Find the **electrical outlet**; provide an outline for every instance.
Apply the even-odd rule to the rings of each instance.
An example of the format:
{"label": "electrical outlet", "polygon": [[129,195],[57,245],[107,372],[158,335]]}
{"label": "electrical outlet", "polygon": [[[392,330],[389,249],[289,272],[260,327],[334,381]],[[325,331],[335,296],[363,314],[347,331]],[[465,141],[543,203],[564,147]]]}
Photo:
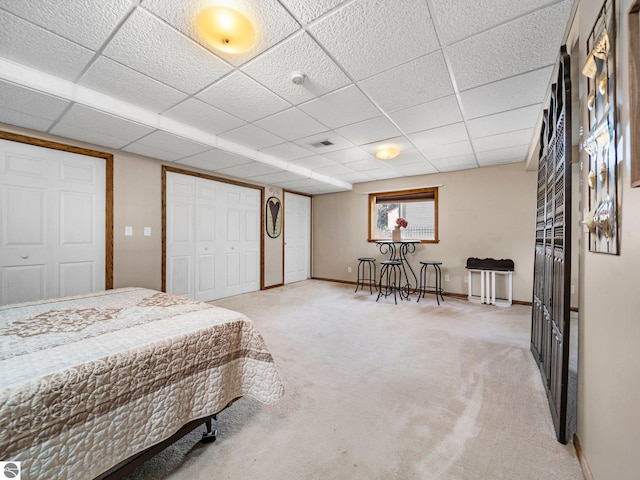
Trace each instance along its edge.
{"label": "electrical outlet", "polygon": [[445,274],[444,277],[445,282],[449,282],[450,280],[450,278],[448,274]]}
{"label": "electrical outlet", "polygon": [[464,278],[464,282],[465,284],[468,283],[468,278],[466,275],[462,278]]}
{"label": "electrical outlet", "polygon": [[352,272],[352,268],[350,265],[347,270],[349,274],[350,273]]}
{"label": "electrical outlet", "polygon": [[575,294],[575,285],[571,285],[570,289],[571,295]]}

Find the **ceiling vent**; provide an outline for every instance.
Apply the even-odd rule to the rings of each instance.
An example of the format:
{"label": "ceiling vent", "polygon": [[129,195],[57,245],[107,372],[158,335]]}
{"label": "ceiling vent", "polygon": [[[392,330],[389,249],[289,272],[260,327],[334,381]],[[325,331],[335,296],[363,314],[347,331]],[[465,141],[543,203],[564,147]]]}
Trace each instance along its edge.
{"label": "ceiling vent", "polygon": [[317,148],[319,148],[334,145],[334,143],[328,140],[323,140],[325,141],[322,141],[310,144],[314,147]]}

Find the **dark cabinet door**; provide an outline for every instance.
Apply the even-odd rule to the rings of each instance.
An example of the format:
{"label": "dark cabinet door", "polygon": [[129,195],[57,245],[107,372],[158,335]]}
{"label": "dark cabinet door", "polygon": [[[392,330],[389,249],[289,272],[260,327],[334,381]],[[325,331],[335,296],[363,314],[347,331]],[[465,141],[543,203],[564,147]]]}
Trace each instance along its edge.
{"label": "dark cabinet door", "polygon": [[547,393],[550,408],[558,440],[563,443],[567,443],[567,405],[570,315],[571,239],[571,110],[570,59],[565,47],[561,48],[557,82],[552,87],[549,107],[545,112],[541,133],[537,193],[537,204],[531,342],[531,350],[538,364]]}

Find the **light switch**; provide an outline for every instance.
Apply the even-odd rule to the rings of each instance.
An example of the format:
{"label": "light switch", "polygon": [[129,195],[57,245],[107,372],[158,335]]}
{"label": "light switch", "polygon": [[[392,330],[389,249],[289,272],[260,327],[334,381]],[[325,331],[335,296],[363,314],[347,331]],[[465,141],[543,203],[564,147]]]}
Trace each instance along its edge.
{"label": "light switch", "polygon": [[144,236],[151,236],[151,227],[144,227]]}
{"label": "light switch", "polygon": [[125,226],[125,236],[132,236],[133,234],[133,227],[131,226]]}

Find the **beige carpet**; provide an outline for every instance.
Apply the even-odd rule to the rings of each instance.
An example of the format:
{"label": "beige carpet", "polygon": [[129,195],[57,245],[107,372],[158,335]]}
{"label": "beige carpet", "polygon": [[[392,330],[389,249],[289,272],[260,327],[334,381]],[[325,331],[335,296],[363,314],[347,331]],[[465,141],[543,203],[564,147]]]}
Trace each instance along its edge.
{"label": "beige carpet", "polygon": [[253,319],[270,347],[286,388],[285,397],[276,406],[265,406],[249,398],[242,399],[219,415],[217,443],[204,445],[198,443],[200,428],[139,468],[129,479],[373,479],[566,480],[583,479],[573,446],[557,444],[539,373],[529,350],[530,307],[514,305],[510,308],[483,306],[447,296],[440,307],[431,294],[417,304],[415,298],[395,305],[392,298],[377,301],[365,291],[354,294],[352,286],[313,280],[214,302],[221,306],[243,312]]}

